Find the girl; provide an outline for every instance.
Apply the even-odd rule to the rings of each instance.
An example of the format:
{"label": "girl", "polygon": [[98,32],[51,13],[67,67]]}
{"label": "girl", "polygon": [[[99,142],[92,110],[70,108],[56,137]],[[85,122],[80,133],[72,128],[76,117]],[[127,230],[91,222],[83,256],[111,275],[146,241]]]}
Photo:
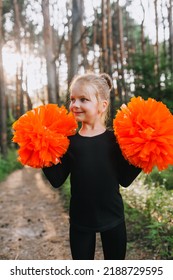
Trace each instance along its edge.
{"label": "girl", "polygon": [[100,232],[104,256],[104,259],[115,260],[125,259],[126,247],[126,229],[125,225],[123,203],[121,195],[119,191],[119,185],[126,187],[130,185],[140,172],[142,170],[131,165],[125,160],[117,143],[113,132],[106,129],[105,123],[109,107],[110,93],[112,86],[111,78],[106,74],[97,75],[92,73],[75,77],[72,82],[70,88],[70,109],[74,115],[77,121],[81,123],[81,127],[75,136],[69,136],[70,142],[69,149],[62,159],[62,163],[51,167],[43,168],[44,173],[54,188],[59,188],[70,174],[71,192],[70,211],[70,243],[72,258],[76,260],[94,260],[96,237],[96,232]]}

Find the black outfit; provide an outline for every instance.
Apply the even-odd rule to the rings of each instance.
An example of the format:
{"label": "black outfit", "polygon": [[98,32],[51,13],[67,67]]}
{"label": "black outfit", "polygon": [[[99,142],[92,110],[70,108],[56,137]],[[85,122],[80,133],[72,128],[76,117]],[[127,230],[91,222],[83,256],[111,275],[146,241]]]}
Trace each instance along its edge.
{"label": "black outfit", "polygon": [[[121,260],[125,259],[126,247],[126,230],[125,221],[114,228],[100,233],[101,237],[102,244],[104,256],[105,261],[106,260]],[[89,232],[81,231],[75,228],[71,225],[70,228],[70,243],[72,255],[73,259],[78,260],[93,260],[94,258],[95,252],[96,238],[96,234],[93,232]]]}
{"label": "black outfit", "polygon": [[[71,189],[70,216],[71,236],[76,229],[79,232],[86,232],[90,233],[111,231],[119,225],[124,224],[124,211],[122,198],[119,189],[119,184],[125,187],[129,186],[141,171],[140,169],[131,165],[125,160],[117,143],[113,131],[106,130],[105,132],[99,135],[91,137],[80,136],[78,133],[75,135],[70,137],[70,145],[68,150],[62,159],[62,163],[54,166],[43,169],[44,173],[54,188],[57,188],[61,186],[70,173]],[[74,247],[71,243],[71,247]]]}

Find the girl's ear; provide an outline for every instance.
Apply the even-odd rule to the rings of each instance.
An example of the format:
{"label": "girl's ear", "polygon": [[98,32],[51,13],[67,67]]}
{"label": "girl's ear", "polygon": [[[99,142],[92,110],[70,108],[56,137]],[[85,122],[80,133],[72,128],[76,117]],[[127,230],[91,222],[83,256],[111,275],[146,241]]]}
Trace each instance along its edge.
{"label": "girl's ear", "polygon": [[108,101],[107,100],[103,100],[102,103],[102,113],[106,111],[108,107]]}

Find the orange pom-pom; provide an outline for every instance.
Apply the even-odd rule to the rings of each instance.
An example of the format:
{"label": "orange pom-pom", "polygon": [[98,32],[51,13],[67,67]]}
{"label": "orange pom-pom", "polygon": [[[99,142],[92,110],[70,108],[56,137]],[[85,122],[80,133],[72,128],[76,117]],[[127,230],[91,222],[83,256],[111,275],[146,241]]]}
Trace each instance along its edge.
{"label": "orange pom-pom", "polygon": [[151,98],[145,100],[140,97],[133,97],[130,102],[126,105],[122,105],[120,111],[119,109],[116,116],[113,121],[114,131],[121,149],[124,156],[130,163],[143,169],[144,173],[150,173],[155,165],[160,171],[166,169],[168,165],[173,164],[173,117],[171,113],[166,106],[162,102],[158,102]]}
{"label": "orange pom-pom", "polygon": [[22,164],[37,168],[47,167],[60,162],[60,158],[65,154],[68,148],[69,144],[69,139],[66,137],[75,134],[77,124],[71,112],[69,114],[65,107],[59,107],[54,104],[46,104],[48,105],[43,105],[33,109],[33,110],[27,112],[18,119],[13,125],[14,132],[13,141],[17,143],[20,147],[19,152],[19,160]]}

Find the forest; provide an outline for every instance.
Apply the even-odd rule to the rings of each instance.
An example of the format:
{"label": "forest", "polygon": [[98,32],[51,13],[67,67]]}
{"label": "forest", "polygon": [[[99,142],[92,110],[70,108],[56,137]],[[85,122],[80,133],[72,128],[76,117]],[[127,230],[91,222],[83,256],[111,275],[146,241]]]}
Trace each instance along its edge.
{"label": "forest", "polygon": [[[0,92],[0,126],[0,144],[2,156],[6,155],[9,142],[8,136],[10,123],[28,110],[39,104],[51,103],[68,104],[68,86],[74,74],[88,71],[103,72],[109,73],[113,80],[114,86],[111,95],[111,117],[113,118],[118,107],[123,103],[127,103],[132,96],[152,97],[163,102],[172,110],[173,68],[173,37],[172,0],[134,1],[112,1],[108,0],[91,2],[83,1],[69,1],[47,0],[43,1],[5,0],[0,2],[0,38],[0,71],[1,75]],[[153,35],[152,39],[146,28],[147,11],[152,9]],[[131,9],[139,9],[140,22],[131,17]]]}
{"label": "forest", "polygon": [[[113,88],[111,94],[110,125],[117,110],[123,103],[127,104],[133,96],[140,96],[146,99],[150,97],[163,102],[173,114],[173,0],[167,0],[63,0],[0,0],[0,166],[0,180],[4,179],[6,175],[15,169],[22,168],[16,160],[16,146],[12,141],[12,123],[27,111],[39,105],[51,103],[68,106],[69,102],[69,86],[72,79],[76,74],[91,71],[97,73],[108,73],[113,81]],[[166,259],[173,258],[173,212],[173,168],[171,165],[167,170],[160,172],[156,169],[149,175],[141,174],[137,191],[134,185],[129,191],[122,191],[126,204],[128,217],[134,228],[136,238],[145,238],[144,247],[150,244],[156,258]],[[139,219],[138,212],[144,212],[145,219],[141,218],[138,224],[135,219]],[[68,197],[69,188],[64,187],[65,193],[62,197]]]}

